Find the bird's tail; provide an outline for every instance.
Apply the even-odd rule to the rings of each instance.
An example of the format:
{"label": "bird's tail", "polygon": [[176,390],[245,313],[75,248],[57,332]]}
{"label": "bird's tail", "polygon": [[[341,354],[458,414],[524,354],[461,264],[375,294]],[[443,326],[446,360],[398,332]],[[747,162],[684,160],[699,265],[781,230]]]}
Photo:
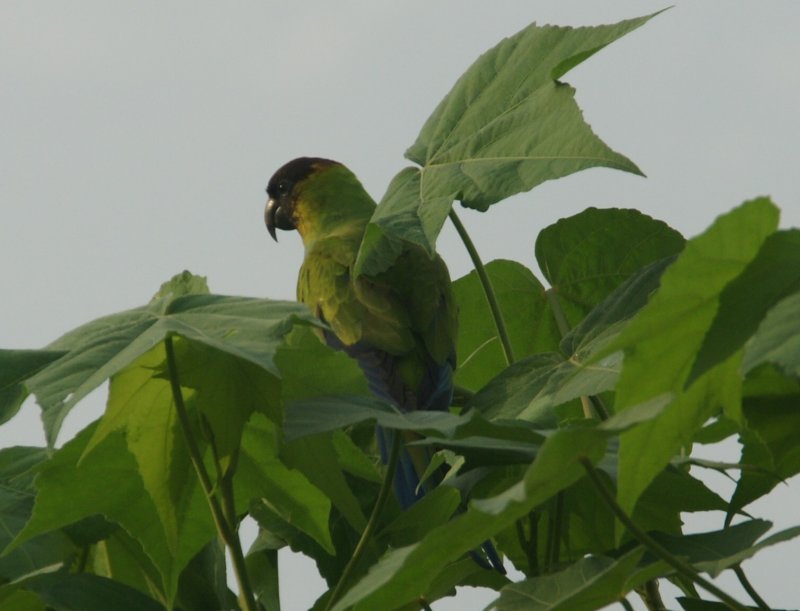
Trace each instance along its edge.
{"label": "bird's tail", "polygon": [[[441,482],[445,474],[444,467],[440,468],[428,481],[421,486],[419,478],[421,471],[419,465],[427,465],[430,461],[432,452],[428,446],[416,446],[412,448],[404,447],[400,452],[393,482],[395,493],[402,508],[406,509],[423,497],[426,491],[435,487]],[[482,553],[476,549],[469,552],[470,557],[481,567],[490,570],[494,569],[503,575],[507,573],[496,549],[491,541],[487,540],[481,544]],[[386,464],[389,459],[389,452],[397,432],[385,429],[376,425],[376,437],[382,461]],[[411,452],[423,452],[425,456],[413,456]]]}

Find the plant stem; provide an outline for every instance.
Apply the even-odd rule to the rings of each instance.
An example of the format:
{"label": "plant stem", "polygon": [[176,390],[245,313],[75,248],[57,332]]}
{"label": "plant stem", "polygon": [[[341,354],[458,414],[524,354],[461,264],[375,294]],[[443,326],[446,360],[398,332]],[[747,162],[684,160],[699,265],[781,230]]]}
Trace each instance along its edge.
{"label": "plant stem", "polygon": [[354,550],[350,559],[344,569],[325,607],[325,611],[329,611],[344,591],[352,573],[361,557],[377,526],[379,518],[390,492],[401,448],[400,436],[396,430],[393,436],[387,467],[379,494],[368,521]]}
{"label": "plant stem", "polygon": [[466,248],[476,270],[493,317],[498,334],[504,353],[507,365],[514,363],[515,359],[506,325],[495,294],[493,287],[475,246],[461,221],[453,208],[450,209],[449,217]]}
{"label": "plant stem", "polygon": [[600,495],[615,515],[635,538],[653,553],[679,573],[689,579],[697,585],[713,595],[733,609],[740,611],[747,611],[746,607],[709,581],[699,575],[693,567],[671,553],[648,534],[639,528],[617,503],[589,459],[582,456],[579,461],[586,471],[590,479],[597,489]]}
{"label": "plant stem", "polygon": [[747,593],[760,609],[768,611],[771,610],[769,606],[757,592],[747,578],[740,565],[736,565],[733,569],[740,583]]}
{"label": "plant stem", "polygon": [[181,391],[176,358],[172,337],[168,335],[165,339],[165,345],[170,384],[177,416],[187,447],[192,464],[205,494],[218,533],[230,551],[235,575],[240,589],[240,601],[246,611],[260,611],[250,585],[240,541],[234,523],[229,522],[217,497],[213,483],[203,461],[202,454],[196,442]]}
{"label": "plant stem", "polygon": [[619,602],[623,607],[626,611],[634,611],[634,607],[630,604],[626,598],[622,598]]}

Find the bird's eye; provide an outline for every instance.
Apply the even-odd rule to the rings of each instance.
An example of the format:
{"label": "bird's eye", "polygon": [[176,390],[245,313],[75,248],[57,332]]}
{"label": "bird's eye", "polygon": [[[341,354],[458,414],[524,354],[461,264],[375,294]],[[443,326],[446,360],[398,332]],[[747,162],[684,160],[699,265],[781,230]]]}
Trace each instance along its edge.
{"label": "bird's eye", "polygon": [[287,180],[283,180],[278,183],[277,187],[277,191],[279,195],[285,195],[289,193],[290,189],[290,184]]}

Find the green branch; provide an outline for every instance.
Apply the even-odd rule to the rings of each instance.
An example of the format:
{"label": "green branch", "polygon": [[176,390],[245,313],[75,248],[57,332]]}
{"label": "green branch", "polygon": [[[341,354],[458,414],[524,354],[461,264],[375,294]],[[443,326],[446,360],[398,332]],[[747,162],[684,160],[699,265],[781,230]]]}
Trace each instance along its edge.
{"label": "green branch", "polygon": [[401,447],[400,437],[397,431],[394,431],[388,464],[379,494],[368,521],[354,550],[350,559],[344,569],[325,607],[325,611],[329,611],[342,594],[353,572],[373,534],[377,526],[379,518],[391,490],[397,465]]}
{"label": "green branch", "polygon": [[[205,494],[218,533],[230,551],[235,575],[240,589],[240,601],[246,611],[260,611],[250,584],[240,541],[237,532],[235,518],[223,509],[216,495],[215,488],[203,461],[202,455],[196,441],[181,390],[172,336],[166,336],[165,343],[168,370],[173,399],[181,430],[182,430],[192,464]],[[228,498],[223,489],[223,497],[229,504],[233,502],[232,497]]]}
{"label": "green branch", "polygon": [[475,246],[453,208],[450,209],[449,217],[468,252],[479,278],[497,329],[498,335],[502,345],[507,365],[514,363],[515,359],[506,325],[495,294],[493,287]]}
{"label": "green branch", "polygon": [[637,540],[676,571],[719,599],[733,609],[740,611],[747,611],[747,608],[715,585],[698,574],[694,567],[675,556],[644,531],[639,528],[621,507],[617,503],[589,459],[582,456],[579,461],[586,471],[588,476],[598,491],[601,497],[620,521]]}

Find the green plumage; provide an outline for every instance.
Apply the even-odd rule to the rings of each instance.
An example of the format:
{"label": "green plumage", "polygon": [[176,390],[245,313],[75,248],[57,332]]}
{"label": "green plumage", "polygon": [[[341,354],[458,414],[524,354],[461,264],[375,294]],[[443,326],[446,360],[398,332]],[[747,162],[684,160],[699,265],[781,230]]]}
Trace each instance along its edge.
{"label": "green plumage", "polygon": [[396,357],[396,366],[407,388],[417,389],[432,362],[440,366],[454,357],[454,345],[457,328],[457,312],[453,300],[447,268],[439,256],[430,258],[422,248],[408,243],[391,267],[376,276],[354,276],[353,269],[366,227],[376,205],[354,174],[343,165],[325,160],[311,160],[306,164],[307,172],[300,178],[290,177],[284,202],[280,204],[291,216],[291,223],[300,233],[305,246],[305,256],[298,279],[297,297],[330,325],[335,335],[345,346],[366,345]]}

